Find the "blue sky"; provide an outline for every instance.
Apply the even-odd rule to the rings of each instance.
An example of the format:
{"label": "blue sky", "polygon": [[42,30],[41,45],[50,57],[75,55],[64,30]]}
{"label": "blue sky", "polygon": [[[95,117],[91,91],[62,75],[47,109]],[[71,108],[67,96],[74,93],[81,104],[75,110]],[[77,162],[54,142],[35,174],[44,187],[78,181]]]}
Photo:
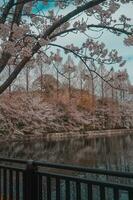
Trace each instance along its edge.
{"label": "blue sky", "polygon": [[40,2],[37,3],[35,8],[34,6],[32,10],[33,12],[34,13],[38,13],[38,11],[43,11],[51,9],[55,6],[55,1],[53,0],[52,1],[50,0],[51,1],[48,0],[48,3],[45,5],[44,3]]}

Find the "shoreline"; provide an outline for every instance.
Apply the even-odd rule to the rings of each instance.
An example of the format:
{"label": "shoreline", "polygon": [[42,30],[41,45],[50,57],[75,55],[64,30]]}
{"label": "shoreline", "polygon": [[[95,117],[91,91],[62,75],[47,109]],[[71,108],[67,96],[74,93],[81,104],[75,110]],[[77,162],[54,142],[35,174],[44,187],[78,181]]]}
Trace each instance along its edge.
{"label": "shoreline", "polygon": [[95,130],[81,131],[74,131],[62,132],[58,132],[50,133],[50,132],[45,135],[40,134],[34,135],[18,135],[20,134],[12,135],[5,135],[7,136],[0,135],[0,142],[6,141],[6,142],[10,141],[14,142],[21,141],[34,140],[34,139],[38,140],[43,139],[47,141],[51,140],[58,141],[65,139],[68,139],[78,137],[76,138],[82,137],[86,137],[91,139],[95,138],[104,137],[121,136],[125,135],[129,135],[133,134],[133,129],[108,129],[108,130],[103,129],[101,130]]}
{"label": "shoreline", "polygon": [[47,139],[52,140],[56,140],[58,141],[72,137],[70,138],[78,137],[76,138],[82,137],[86,137],[91,139],[95,138],[106,137],[118,136],[127,135],[125,134],[129,135],[133,134],[133,129],[112,129],[108,130],[95,130],[85,131],[84,133],[80,133],[80,131],[78,135],[76,131],[76,133],[74,132],[70,132],[65,135],[60,133],[59,135],[58,132],[55,136],[55,134],[51,135],[48,135]]}

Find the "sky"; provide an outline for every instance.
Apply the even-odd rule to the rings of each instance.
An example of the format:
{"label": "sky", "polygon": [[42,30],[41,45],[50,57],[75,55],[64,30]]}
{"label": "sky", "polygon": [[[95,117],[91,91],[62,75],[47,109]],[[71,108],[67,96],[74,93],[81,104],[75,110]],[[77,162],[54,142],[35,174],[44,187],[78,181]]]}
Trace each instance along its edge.
{"label": "sky", "polygon": [[[122,68],[116,66],[118,65],[113,66],[116,70],[121,69],[127,69],[127,70],[129,74],[130,80],[133,84],[133,46],[131,47],[126,47],[123,42],[124,37],[125,35],[118,37],[108,31],[105,31],[101,38],[101,41],[105,42],[106,45],[108,49],[117,49],[119,53],[119,55],[123,56],[123,58],[127,61],[125,66]],[[85,35],[77,34],[75,38],[75,34],[69,34],[69,36],[65,37],[65,41],[64,38],[58,38],[58,43],[61,44],[66,45],[71,43],[69,42],[76,44],[77,46],[81,44],[85,39],[86,36]],[[133,14],[132,16],[133,8],[133,4],[131,4],[131,5],[127,7],[127,5],[121,7],[117,13],[114,17],[119,17],[119,15],[123,14],[130,18],[131,18],[131,22],[133,25]],[[52,1],[50,0],[46,6],[45,6],[41,3],[40,2],[37,6],[37,10],[36,8],[33,8],[33,13],[38,12],[38,9],[43,11],[47,11],[53,9],[53,8],[56,9],[55,6],[55,4],[53,0]],[[88,34],[91,36],[97,37],[99,35],[92,32]],[[72,9],[69,7],[70,8],[65,11],[66,13],[66,14]],[[84,15],[80,16],[83,17],[84,17]],[[93,23],[93,21],[90,22]]]}
{"label": "sky", "polygon": [[51,1],[48,0],[47,4],[45,6],[44,3],[40,2],[37,3],[35,7],[33,7],[32,12],[34,13],[38,13],[38,9],[39,11],[43,10],[42,11],[51,9],[55,7],[55,1],[53,0],[52,1],[50,0]]}

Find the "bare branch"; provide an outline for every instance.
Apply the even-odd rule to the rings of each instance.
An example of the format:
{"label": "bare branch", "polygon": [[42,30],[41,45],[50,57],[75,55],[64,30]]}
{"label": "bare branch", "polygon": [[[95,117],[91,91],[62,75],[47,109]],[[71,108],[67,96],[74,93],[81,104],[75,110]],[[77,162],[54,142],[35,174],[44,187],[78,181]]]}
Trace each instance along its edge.
{"label": "bare branch", "polygon": [[[87,26],[88,30],[90,28],[98,28],[99,29],[100,28],[109,30],[121,33],[121,34],[132,35],[133,33],[124,29],[117,28],[113,26],[109,26],[99,25],[91,24]],[[70,28],[72,29],[68,29],[58,33],[51,36],[50,39],[54,38],[61,35],[75,31],[79,31],[78,30],[77,28]]]}
{"label": "bare branch", "polygon": [[92,73],[94,73],[99,77],[111,87],[114,89],[118,89],[124,91],[126,90],[115,87],[107,80],[103,77],[96,71],[90,68],[82,57],[78,54],[72,50],[67,48],[60,45],[54,44],[49,44],[49,45],[63,49],[64,51],[68,51],[73,54],[81,60],[89,71],[92,76]]}

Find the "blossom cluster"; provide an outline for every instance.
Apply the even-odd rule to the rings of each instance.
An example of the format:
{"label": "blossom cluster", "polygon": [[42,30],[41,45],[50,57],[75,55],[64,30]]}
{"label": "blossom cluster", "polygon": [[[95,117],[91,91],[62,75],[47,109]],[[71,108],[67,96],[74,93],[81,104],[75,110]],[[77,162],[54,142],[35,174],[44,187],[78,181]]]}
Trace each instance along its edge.
{"label": "blossom cluster", "polygon": [[0,38],[4,40],[4,38],[5,40],[7,36],[8,37],[10,32],[10,28],[9,24],[4,24],[0,23]]}
{"label": "blossom cluster", "polygon": [[61,55],[60,54],[60,50],[58,48],[56,53],[52,53],[51,51],[51,55],[50,58],[57,63],[61,63],[63,59]]}
{"label": "blossom cluster", "polygon": [[6,42],[2,44],[3,50],[3,51],[13,55],[16,54],[16,51],[14,42],[9,41],[7,42]]}
{"label": "blossom cluster", "polygon": [[82,21],[79,20],[74,22],[73,27],[76,28],[76,29],[82,31],[80,32],[85,32],[87,28],[87,24],[82,17]]}
{"label": "blossom cluster", "polygon": [[26,47],[22,48],[22,49],[20,53],[20,55],[23,59],[23,57],[30,57],[32,54],[32,52],[30,48],[29,47]]}
{"label": "blossom cluster", "polygon": [[17,24],[13,24],[13,26],[11,30],[12,34],[12,39],[15,40],[22,38],[25,34],[30,33],[30,30],[28,25],[18,26]]}
{"label": "blossom cluster", "polygon": [[[66,45],[65,48],[66,48],[65,53],[69,53],[69,49],[73,51],[78,53],[80,51],[79,47],[74,45],[75,44],[69,44],[71,45]],[[67,51],[67,49],[68,49],[68,50]]]}
{"label": "blossom cluster", "polygon": [[114,49],[109,52],[106,47],[104,43],[102,41],[101,43],[96,41],[96,42],[92,39],[87,39],[85,43],[83,43],[83,49],[85,49],[89,51],[88,56],[89,54],[91,58],[95,60],[98,60],[96,61],[100,64],[103,63],[110,64],[108,63],[112,64],[115,63],[119,63],[120,67],[124,66],[126,62],[127,61],[123,60],[122,56],[119,56],[117,50]]}
{"label": "blossom cluster", "polygon": [[98,5],[93,8],[87,10],[86,13],[86,14],[90,16],[92,15],[96,15],[96,20],[97,18],[100,22],[100,24],[109,25],[110,25],[112,21],[115,21],[112,18],[112,14],[113,14],[120,8],[120,4],[116,2],[112,1],[108,1],[105,6],[99,5]]}
{"label": "blossom cluster", "polygon": [[93,57],[95,55],[99,56],[103,58],[108,54],[108,50],[105,48],[105,44],[104,43],[100,43],[96,42],[95,41],[91,39],[87,39],[86,41],[87,42],[83,44],[83,47],[86,47],[91,53],[89,54]]}
{"label": "blossom cluster", "polygon": [[42,46],[47,46],[49,42],[49,39],[40,38],[39,40],[39,44]]}
{"label": "blossom cluster", "polygon": [[124,39],[124,43],[128,46],[133,46],[133,35],[129,35],[131,36],[127,36],[129,37]]}

